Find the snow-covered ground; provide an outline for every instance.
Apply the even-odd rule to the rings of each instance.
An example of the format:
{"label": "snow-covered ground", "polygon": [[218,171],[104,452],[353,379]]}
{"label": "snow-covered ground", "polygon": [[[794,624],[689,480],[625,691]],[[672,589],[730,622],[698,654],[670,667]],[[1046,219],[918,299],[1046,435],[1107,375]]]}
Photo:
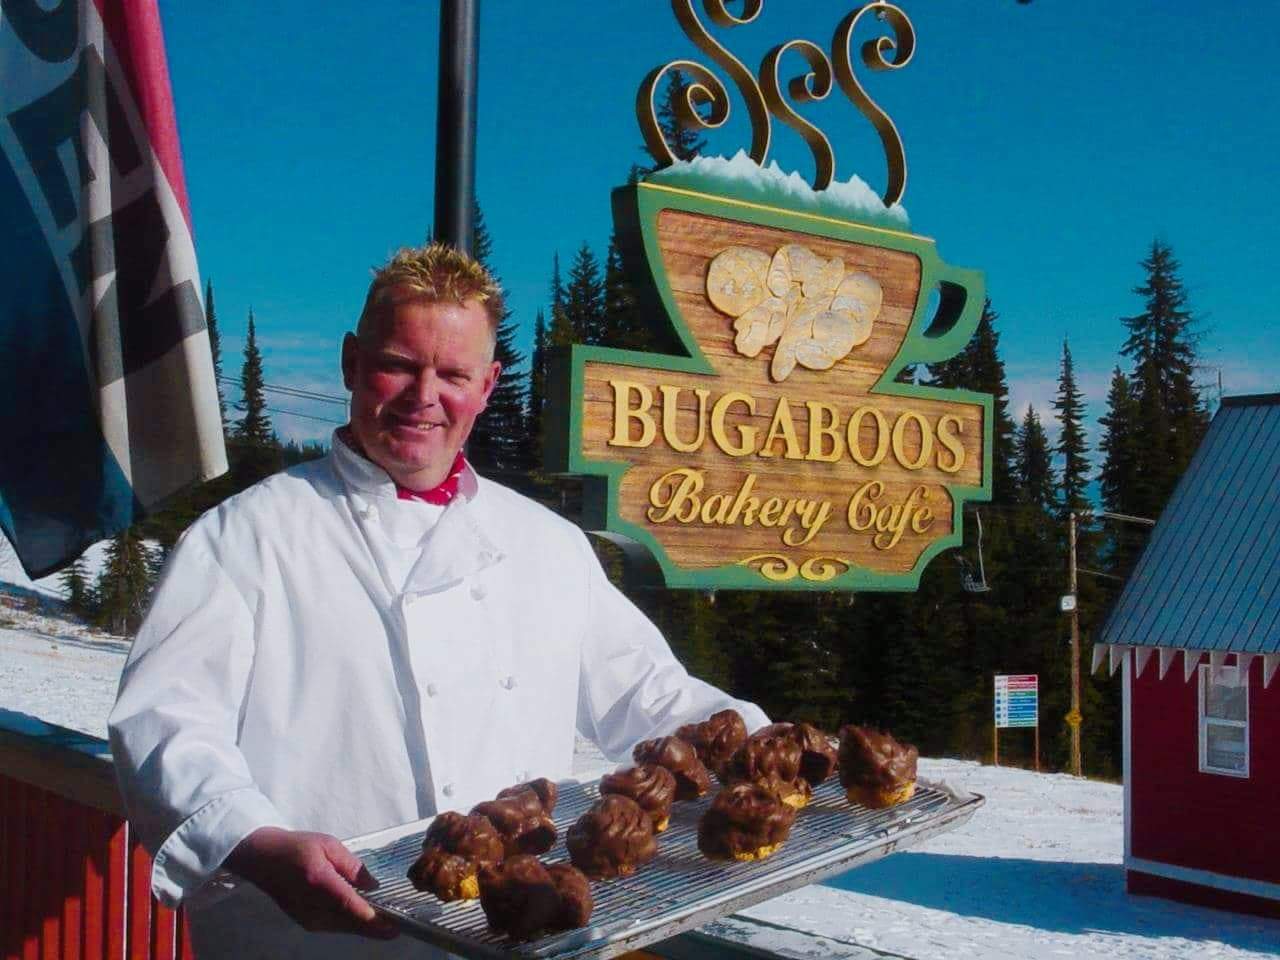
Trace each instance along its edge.
{"label": "snow-covered ground", "polygon": [[[906,958],[913,960],[1053,960],[1075,958],[1242,960],[1280,955],[1280,922],[1126,895],[1122,867],[1122,789],[1115,785],[954,760],[921,761],[921,776],[984,795],[988,800],[968,824],[917,847],[820,884],[778,898],[711,925],[707,931],[787,957]],[[56,600],[0,582],[0,709],[30,714],[50,722],[102,737],[128,643],[58,617]],[[579,774],[592,775],[606,762],[584,742],[577,757]]]}

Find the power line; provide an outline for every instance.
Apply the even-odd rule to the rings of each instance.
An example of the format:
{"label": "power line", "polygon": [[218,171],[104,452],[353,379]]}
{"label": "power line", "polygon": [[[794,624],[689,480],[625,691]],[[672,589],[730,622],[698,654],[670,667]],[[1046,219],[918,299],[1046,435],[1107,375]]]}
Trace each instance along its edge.
{"label": "power line", "polygon": [[[264,383],[262,386],[264,390],[302,399],[315,400],[339,404],[345,407],[347,403],[347,398],[334,395],[330,395],[288,386]],[[222,375],[217,379],[243,388],[243,381],[238,378]]]}
{"label": "power line", "polygon": [[277,408],[263,407],[267,411],[273,413],[303,418],[338,425],[343,425],[345,421],[316,416],[295,411],[287,410]]}

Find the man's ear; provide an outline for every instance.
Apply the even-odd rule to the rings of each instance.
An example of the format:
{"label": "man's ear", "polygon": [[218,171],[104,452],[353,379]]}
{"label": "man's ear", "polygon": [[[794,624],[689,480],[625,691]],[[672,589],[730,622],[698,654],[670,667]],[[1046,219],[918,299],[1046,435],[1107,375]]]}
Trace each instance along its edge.
{"label": "man's ear", "polygon": [[484,385],[483,405],[482,409],[487,408],[488,401],[498,381],[502,368],[501,363],[495,360],[490,363],[486,374]]}
{"label": "man's ear", "polygon": [[341,352],[341,366],[345,388],[349,391],[355,390],[359,343],[354,333],[347,333],[344,337]]}

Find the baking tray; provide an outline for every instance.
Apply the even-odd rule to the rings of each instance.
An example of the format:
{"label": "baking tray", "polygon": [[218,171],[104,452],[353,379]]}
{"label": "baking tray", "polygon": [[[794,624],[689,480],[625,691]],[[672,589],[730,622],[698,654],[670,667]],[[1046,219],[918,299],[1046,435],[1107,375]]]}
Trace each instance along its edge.
{"label": "baking tray", "polygon": [[[882,857],[966,822],[985,801],[980,795],[957,793],[943,785],[920,782],[911,801],[886,810],[874,810],[848,803],[835,777],[817,787],[810,803],[798,813],[789,838],[778,852],[761,862],[725,863],[708,860],[697,850],[697,823],[715,795],[673,805],[669,829],[658,836],[658,856],[629,877],[591,883],[595,906],[589,927],[522,941],[491,931],[477,900],[445,903],[412,887],[405,875],[421,851],[422,838],[430,819],[346,841],[358,854],[380,886],[364,894],[371,904],[409,934],[468,958],[516,957],[576,960],[612,957],[673,936],[727,914]],[[559,783],[560,794],[554,817],[559,836],[556,845],[541,858],[546,862],[569,861],[563,838],[569,826],[599,797],[598,781]]]}

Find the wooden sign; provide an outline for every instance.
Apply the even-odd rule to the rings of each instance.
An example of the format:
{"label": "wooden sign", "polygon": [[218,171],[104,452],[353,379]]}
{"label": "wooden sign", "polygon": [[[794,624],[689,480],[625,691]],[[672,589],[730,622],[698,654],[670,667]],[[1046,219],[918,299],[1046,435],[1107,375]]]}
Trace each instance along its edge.
{"label": "wooden sign", "polygon": [[585,523],[647,561],[647,578],[676,588],[914,590],[926,562],[960,541],[963,504],[990,498],[992,405],[990,396],[894,382],[904,366],[947,359],[962,349],[976,327],[984,296],[980,274],[943,265],[928,238],[807,213],[644,182],[614,192],[616,232],[650,323],[673,323],[688,355],[674,357],[580,345],[553,359],[549,468],[586,476]]}

